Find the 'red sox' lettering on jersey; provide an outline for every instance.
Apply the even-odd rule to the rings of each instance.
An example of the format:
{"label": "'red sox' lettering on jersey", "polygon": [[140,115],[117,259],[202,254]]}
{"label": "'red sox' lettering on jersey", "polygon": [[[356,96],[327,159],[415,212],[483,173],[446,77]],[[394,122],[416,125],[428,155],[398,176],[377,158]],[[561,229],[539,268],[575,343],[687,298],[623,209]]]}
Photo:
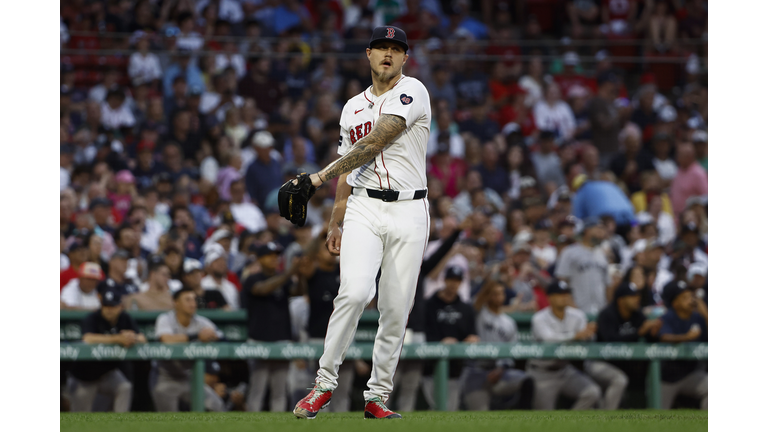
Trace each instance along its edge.
{"label": "'red sox' lettering on jersey", "polygon": [[349,133],[351,143],[354,144],[360,139],[366,136],[371,132],[372,128],[372,121],[368,121],[363,124],[360,124],[351,128]]}

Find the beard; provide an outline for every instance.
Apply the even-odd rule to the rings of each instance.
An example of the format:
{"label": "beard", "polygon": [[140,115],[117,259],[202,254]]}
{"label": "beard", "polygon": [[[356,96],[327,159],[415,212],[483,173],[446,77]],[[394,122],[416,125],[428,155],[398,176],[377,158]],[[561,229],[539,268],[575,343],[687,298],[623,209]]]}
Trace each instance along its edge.
{"label": "beard", "polygon": [[376,80],[382,82],[386,82],[390,80],[396,76],[400,71],[393,68],[391,68],[392,70],[388,72],[387,71],[377,72],[374,67],[371,67],[371,71]]}

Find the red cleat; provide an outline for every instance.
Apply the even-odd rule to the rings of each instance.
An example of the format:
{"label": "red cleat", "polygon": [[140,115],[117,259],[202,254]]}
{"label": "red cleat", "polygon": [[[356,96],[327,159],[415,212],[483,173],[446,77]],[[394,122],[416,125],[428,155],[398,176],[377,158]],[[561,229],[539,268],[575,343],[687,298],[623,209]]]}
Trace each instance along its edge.
{"label": "red cleat", "polygon": [[390,410],[389,410],[379,398],[375,398],[366,402],[365,409],[364,418],[379,419],[402,419],[401,415]]}
{"label": "red cleat", "polygon": [[331,390],[320,389],[316,384],[311,392],[304,398],[297,403],[292,413],[299,419],[314,419],[319,411],[329,405],[332,394]]}

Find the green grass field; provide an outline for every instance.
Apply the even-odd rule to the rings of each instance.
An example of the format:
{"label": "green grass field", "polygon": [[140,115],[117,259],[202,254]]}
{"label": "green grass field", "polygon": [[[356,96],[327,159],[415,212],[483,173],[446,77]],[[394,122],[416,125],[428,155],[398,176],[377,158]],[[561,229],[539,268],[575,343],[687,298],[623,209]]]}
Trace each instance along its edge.
{"label": "green grass field", "polygon": [[707,431],[708,422],[707,412],[674,410],[676,411],[651,411],[577,412],[565,411],[543,412],[513,411],[436,413],[432,412],[405,413],[403,420],[384,421],[364,420],[362,412],[338,414],[321,412],[314,421],[299,421],[289,413],[131,413],[127,414],[93,413],[61,413],[60,418],[60,431],[95,432],[183,432],[257,432],[273,430],[284,432],[341,432],[362,430],[366,432],[389,431],[422,432],[477,432],[481,430],[496,430],[544,432],[618,432],[669,432]]}

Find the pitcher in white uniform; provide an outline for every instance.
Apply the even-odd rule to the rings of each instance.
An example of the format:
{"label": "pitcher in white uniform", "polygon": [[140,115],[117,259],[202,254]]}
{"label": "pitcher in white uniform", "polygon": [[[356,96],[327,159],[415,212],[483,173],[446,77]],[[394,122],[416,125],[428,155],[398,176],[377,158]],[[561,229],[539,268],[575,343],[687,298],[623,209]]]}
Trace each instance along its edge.
{"label": "pitcher in white uniform", "polygon": [[314,418],[319,410],[330,402],[332,392],[337,386],[338,370],[354,337],[359,318],[376,293],[375,280],[379,267],[382,272],[378,292],[379,327],[374,344],[372,374],[365,393],[365,418],[402,418],[384,406],[393,388],[393,378],[402,347],[407,320],[413,303],[419,271],[429,234],[429,208],[426,185],[426,151],[431,121],[429,93],[420,81],[403,75],[402,68],[408,59],[406,34],[399,28],[387,26],[375,28],[366,53],[370,62],[373,85],[346,103],[340,119],[341,133],[338,152],[342,157],[310,177],[315,187],[339,175],[336,198],[326,243],[331,254],[340,255],[341,285],[329,323],[314,389],[295,406],[294,413],[299,418]]}

